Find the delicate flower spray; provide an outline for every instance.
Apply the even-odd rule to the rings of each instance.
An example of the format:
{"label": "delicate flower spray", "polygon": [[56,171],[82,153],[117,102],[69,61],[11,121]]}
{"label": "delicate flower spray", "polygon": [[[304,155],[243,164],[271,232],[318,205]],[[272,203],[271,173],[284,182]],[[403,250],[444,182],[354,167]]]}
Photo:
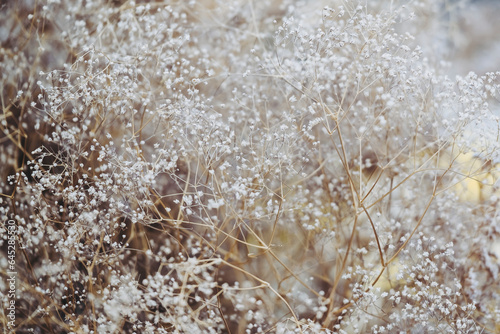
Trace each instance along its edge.
{"label": "delicate flower spray", "polygon": [[[447,1],[344,1],[314,2],[288,1],[48,1],[7,3],[0,12],[0,74],[2,113],[0,209],[5,237],[11,220],[16,229],[15,298],[8,298],[9,284],[2,284],[2,330],[20,333],[385,333],[407,332],[492,333],[500,331],[498,156],[498,124],[499,73],[450,78],[439,60],[447,58],[446,33],[453,22],[439,23]],[[9,259],[0,259],[2,282],[9,278]],[[15,322],[8,319],[10,300],[15,300]],[[8,238],[0,239],[1,250],[7,254]]]}

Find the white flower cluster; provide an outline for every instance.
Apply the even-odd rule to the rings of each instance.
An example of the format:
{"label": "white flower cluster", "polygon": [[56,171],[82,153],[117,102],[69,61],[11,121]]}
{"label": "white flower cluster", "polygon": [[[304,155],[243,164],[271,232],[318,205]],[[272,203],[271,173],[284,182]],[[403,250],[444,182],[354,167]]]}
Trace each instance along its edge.
{"label": "white flower cluster", "polygon": [[[446,47],[436,41],[446,28],[438,28],[445,1],[329,1],[327,6],[320,1],[222,1],[46,0],[20,1],[2,6],[0,31],[1,143],[0,215],[16,221],[20,251],[16,259],[18,284],[16,332],[127,333],[366,333],[424,332],[479,333],[500,330],[500,240],[498,166],[500,72],[452,78],[431,54],[446,55]],[[0,259],[1,277],[8,273],[6,260]],[[7,239],[0,238],[2,253]],[[436,32],[435,41],[425,37]]]}

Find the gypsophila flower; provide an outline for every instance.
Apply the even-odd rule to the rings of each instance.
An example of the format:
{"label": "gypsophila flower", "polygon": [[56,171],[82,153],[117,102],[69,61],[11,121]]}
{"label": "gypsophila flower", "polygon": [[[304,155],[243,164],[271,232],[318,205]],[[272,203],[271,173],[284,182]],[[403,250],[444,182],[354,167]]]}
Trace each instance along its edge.
{"label": "gypsophila flower", "polygon": [[[107,333],[297,333],[494,332],[500,320],[499,297],[500,228],[498,214],[500,72],[453,74],[444,59],[453,65],[464,39],[452,36],[462,23],[460,6],[444,6],[442,1],[328,1],[180,1],[45,1],[6,3],[0,12],[0,80],[2,91],[0,208],[3,256],[0,261],[3,279],[16,272],[15,319],[13,327],[4,311],[3,331]],[[10,285],[1,283],[2,303],[7,311]]]}

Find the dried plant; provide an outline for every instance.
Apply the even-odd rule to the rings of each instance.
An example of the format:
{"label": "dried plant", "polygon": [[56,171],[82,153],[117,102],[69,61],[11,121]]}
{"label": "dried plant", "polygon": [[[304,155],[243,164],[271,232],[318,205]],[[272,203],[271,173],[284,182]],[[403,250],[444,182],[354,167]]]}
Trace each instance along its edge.
{"label": "dried plant", "polygon": [[[439,60],[446,56],[444,27],[439,25],[445,1],[373,1],[296,2],[292,1],[80,1],[23,1],[5,3],[0,11],[0,58],[2,117],[0,205],[2,220],[1,258],[2,330],[22,333],[500,333],[500,236],[498,185],[500,72],[450,78]],[[15,229],[16,256],[9,258],[9,232]],[[15,272],[15,298],[9,295],[9,277]],[[8,306],[15,301],[15,322],[9,317]]]}

